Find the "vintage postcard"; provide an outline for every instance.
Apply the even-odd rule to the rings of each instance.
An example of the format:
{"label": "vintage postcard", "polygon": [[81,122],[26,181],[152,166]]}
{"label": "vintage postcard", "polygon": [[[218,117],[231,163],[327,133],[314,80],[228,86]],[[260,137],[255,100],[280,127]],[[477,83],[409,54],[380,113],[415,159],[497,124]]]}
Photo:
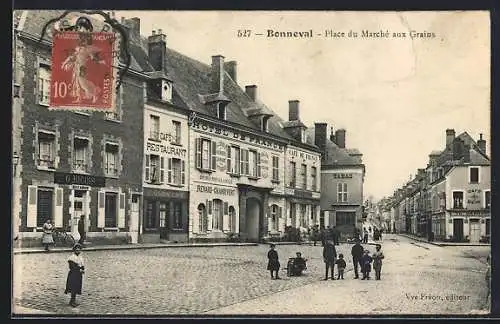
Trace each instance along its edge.
{"label": "vintage postcard", "polygon": [[12,316],[121,316],[318,315],[328,316],[469,315],[487,316],[490,312],[491,198],[490,59],[490,13],[486,11],[358,11],[115,11],[15,10],[13,14],[12,161]]}

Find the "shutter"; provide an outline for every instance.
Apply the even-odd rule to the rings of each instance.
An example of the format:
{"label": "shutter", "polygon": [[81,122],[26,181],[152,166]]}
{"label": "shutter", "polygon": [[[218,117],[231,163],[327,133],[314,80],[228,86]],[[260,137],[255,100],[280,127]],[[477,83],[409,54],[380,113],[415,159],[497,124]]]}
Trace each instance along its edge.
{"label": "shutter", "polygon": [[228,145],[227,148],[227,172],[230,173],[231,173],[231,146]]}
{"label": "shutter", "polygon": [[28,196],[27,217],[27,227],[36,227],[37,221],[37,186],[28,185]]}
{"label": "shutter", "polygon": [[280,224],[280,220],[282,217],[282,207],[278,207],[278,212],[277,223],[276,228],[277,226],[278,231],[281,231]]}
{"label": "shutter", "polygon": [[124,193],[120,193],[119,196],[119,201],[118,220],[118,228],[125,228],[125,212],[126,194]]}
{"label": "shutter", "polygon": [[207,200],[207,231],[211,231],[213,229],[212,218],[212,201]]}
{"label": "shutter", "polygon": [[242,175],[243,175],[247,174],[243,171],[245,171],[245,149],[240,149],[240,170]]}
{"label": "shutter", "polygon": [[216,143],[217,142],[213,141],[211,143],[211,170],[215,171],[216,169],[217,156],[216,147]]}
{"label": "shutter", "polygon": [[104,228],[105,224],[105,192],[103,191],[99,191],[98,194],[98,212],[97,227],[100,228]]}
{"label": "shutter", "polygon": [[145,157],[145,182],[150,182],[150,156],[148,153]]}
{"label": "shutter", "polygon": [[235,152],[235,172],[236,174],[240,174],[240,167],[241,155],[237,149]]}
{"label": "shutter", "polygon": [[228,209],[229,207],[228,202],[224,202],[223,205],[223,222],[222,227],[223,231],[230,231],[229,217],[228,213],[229,213]]}
{"label": "shutter", "polygon": [[260,152],[258,152],[256,153],[257,163],[257,177],[261,177],[261,156]]}
{"label": "shutter", "polygon": [[195,139],[196,153],[196,168],[201,168],[202,166],[202,145],[201,138],[197,138]]}
{"label": "shutter", "polygon": [[[164,157],[160,157],[160,183],[164,183],[165,181],[165,159]],[[171,159],[168,159],[168,168],[169,166],[168,173],[168,178],[167,182],[170,183],[171,181],[171,175],[170,177],[171,169]]]}
{"label": "shutter", "polygon": [[245,166],[244,170],[241,171],[244,172],[245,175],[248,175],[249,173],[249,150],[244,150],[244,158],[245,156],[244,162]]}
{"label": "shutter", "polygon": [[184,185],[185,185],[185,162],[183,159],[181,162],[181,184]]}
{"label": "shutter", "polygon": [[55,198],[54,219],[54,226],[57,227],[63,227],[63,188],[56,188],[55,193]]}
{"label": "shutter", "polygon": [[[168,158],[167,161],[167,183],[172,183],[172,158]],[[164,159],[163,157],[161,158],[162,162],[161,161],[162,165],[164,163]],[[164,169],[163,168],[162,174],[164,173]],[[164,165],[163,166],[164,168]]]}

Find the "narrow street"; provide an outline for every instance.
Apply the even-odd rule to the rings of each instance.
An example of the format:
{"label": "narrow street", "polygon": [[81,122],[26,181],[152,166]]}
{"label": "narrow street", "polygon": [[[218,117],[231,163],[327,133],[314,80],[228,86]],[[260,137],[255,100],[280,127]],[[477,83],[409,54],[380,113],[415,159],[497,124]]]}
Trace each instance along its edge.
{"label": "narrow street", "polygon": [[[296,251],[301,251],[308,260],[308,270],[306,276],[288,278],[282,269],[282,280],[270,280],[266,267],[268,246],[194,248],[112,251],[96,251],[84,253],[87,261],[83,295],[79,297],[80,307],[72,308],[67,305],[69,297],[63,294],[67,268],[67,254],[27,254],[15,255],[14,302],[20,306],[58,314],[153,314],[158,315],[177,314],[206,315],[225,314],[465,314],[481,308],[486,301],[484,275],[485,265],[475,258],[463,253],[459,247],[448,248],[413,242],[409,239],[394,235],[384,235],[383,250],[386,256],[381,281],[362,281],[353,279],[350,245],[340,245],[337,250],[347,256],[347,272],[343,281],[323,281],[322,246],[278,245],[282,267],[286,264],[287,257],[294,255]],[[374,245],[368,245],[369,250],[374,252]]]}

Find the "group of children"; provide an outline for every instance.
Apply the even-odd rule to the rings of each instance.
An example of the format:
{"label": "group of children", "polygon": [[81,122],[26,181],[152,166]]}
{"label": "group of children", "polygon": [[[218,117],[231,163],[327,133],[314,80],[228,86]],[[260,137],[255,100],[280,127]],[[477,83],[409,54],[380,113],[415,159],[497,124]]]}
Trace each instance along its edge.
{"label": "group of children", "polygon": [[[381,250],[381,245],[377,243],[376,250],[371,256],[369,250],[364,249],[362,257],[353,257],[356,279],[358,278],[357,270],[359,262],[362,274],[362,280],[369,280],[372,267],[375,272],[375,280],[381,280],[381,274],[382,260],[384,259],[384,255]],[[331,280],[335,280],[334,271],[334,266],[337,265],[337,280],[344,279],[344,273],[346,266],[346,262],[342,253],[337,256],[335,245],[329,241],[324,246],[323,254],[326,270],[324,280],[328,280],[329,271]],[[275,249],[275,244],[271,244],[268,254],[268,264],[267,268],[271,274],[271,279],[281,279],[278,275],[280,266],[278,253]],[[302,271],[306,269],[306,259],[303,258],[300,252],[297,252],[296,257],[291,259],[287,267],[293,267],[288,271],[294,276],[300,276]]]}

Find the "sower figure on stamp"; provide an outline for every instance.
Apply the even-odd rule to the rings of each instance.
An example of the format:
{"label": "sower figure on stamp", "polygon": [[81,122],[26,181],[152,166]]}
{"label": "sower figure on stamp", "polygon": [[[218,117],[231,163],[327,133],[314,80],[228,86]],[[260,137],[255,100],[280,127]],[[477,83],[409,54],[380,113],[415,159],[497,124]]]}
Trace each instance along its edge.
{"label": "sower figure on stamp", "polygon": [[[279,260],[278,253],[275,249],[275,244],[271,244],[270,246],[270,250],[268,252],[268,263],[267,270],[269,270],[271,274],[271,279],[280,279],[278,275],[279,270],[280,266]],[[273,277],[273,272],[275,272],[275,277]]]}

